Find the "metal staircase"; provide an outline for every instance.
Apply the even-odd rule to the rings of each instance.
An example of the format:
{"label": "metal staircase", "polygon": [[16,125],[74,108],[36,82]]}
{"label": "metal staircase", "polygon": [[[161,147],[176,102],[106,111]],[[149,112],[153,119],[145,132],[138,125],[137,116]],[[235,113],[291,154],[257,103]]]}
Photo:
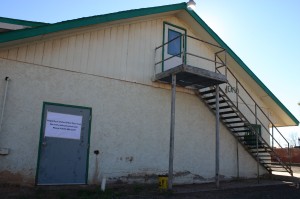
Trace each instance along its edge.
{"label": "metal staircase", "polygon": [[[267,116],[241,84],[235,77],[232,72],[228,69],[229,74],[233,77],[229,78],[235,82],[235,90],[234,97],[229,97],[226,93],[226,89],[220,87],[219,92],[219,108],[220,120],[224,125],[232,134],[249,154],[270,173],[273,171],[280,172],[287,172],[293,177],[293,172],[289,164],[285,162],[284,163],[272,148],[275,141],[279,147],[283,148],[278,141],[274,139],[273,131],[274,127],[285,140],[285,139]],[[216,101],[216,86],[211,86],[196,91],[196,93],[203,102],[208,106],[211,111],[215,113]],[[243,90],[243,96],[252,100],[255,105],[252,109],[248,103],[239,95],[238,88]],[[272,125],[272,135],[269,129],[262,120],[267,121],[267,123]],[[289,144],[288,144],[287,152],[289,155]],[[232,86],[229,79],[228,86]],[[265,139],[271,137],[271,141]],[[266,135],[261,134],[261,130],[265,130],[262,132]],[[261,117],[266,117],[267,119],[262,119]],[[258,112],[260,116],[258,117]]]}
{"label": "metal staircase", "polygon": [[[280,157],[273,149],[274,147],[283,148],[286,153],[287,157],[290,157],[290,147],[289,143],[280,132],[261,106],[262,102],[258,103],[233,73],[227,66],[227,52],[223,47],[191,36],[182,34],[176,38],[170,40],[155,48],[154,81],[172,84],[172,94],[175,89],[176,84],[180,86],[194,88],[196,93],[199,97],[209,108],[212,112],[216,113],[216,99],[219,99],[219,119],[245,149],[258,163],[262,166],[270,173],[274,171],[279,172],[287,172],[292,176],[294,175],[289,162],[284,162]],[[181,52],[178,54],[165,57],[164,53],[169,43],[181,37],[182,41],[186,42]],[[194,47],[198,45],[207,45],[214,53],[214,58],[205,56]],[[170,69],[163,70],[167,62]],[[216,94],[216,87],[219,87],[219,97]],[[274,138],[280,136],[281,142],[279,142]],[[282,147],[281,141],[284,141],[285,147]],[[217,168],[216,170],[216,177],[218,175]],[[182,60],[177,58],[182,56]],[[172,100],[176,98],[172,95]],[[259,177],[259,168],[257,174]],[[218,133],[218,126],[216,130]],[[222,83],[227,82],[227,84]]]}

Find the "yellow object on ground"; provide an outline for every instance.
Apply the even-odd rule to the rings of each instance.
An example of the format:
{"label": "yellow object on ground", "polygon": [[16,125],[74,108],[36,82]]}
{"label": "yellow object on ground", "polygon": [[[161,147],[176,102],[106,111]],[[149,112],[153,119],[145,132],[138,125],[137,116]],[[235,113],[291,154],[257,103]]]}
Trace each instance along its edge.
{"label": "yellow object on ground", "polygon": [[159,189],[162,190],[167,190],[168,186],[168,176],[166,175],[160,175],[158,176],[159,182]]}

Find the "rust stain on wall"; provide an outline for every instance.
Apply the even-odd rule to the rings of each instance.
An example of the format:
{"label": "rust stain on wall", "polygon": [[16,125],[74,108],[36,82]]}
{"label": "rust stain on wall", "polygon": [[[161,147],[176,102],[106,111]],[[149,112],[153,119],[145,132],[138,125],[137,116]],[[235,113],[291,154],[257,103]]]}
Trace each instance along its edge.
{"label": "rust stain on wall", "polygon": [[0,183],[16,184],[21,185],[29,185],[33,186],[34,184],[34,178],[26,177],[23,174],[19,173],[13,173],[9,171],[5,170],[0,172]]}

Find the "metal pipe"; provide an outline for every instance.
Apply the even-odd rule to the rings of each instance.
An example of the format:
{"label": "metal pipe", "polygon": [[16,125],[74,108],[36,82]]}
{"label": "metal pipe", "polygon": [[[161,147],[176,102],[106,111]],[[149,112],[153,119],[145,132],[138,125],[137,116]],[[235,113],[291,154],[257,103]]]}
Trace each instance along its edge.
{"label": "metal pipe", "polygon": [[[260,183],[259,174],[259,164],[258,149],[258,135],[257,126],[256,127],[255,130],[254,128],[256,135],[256,151],[257,167],[257,178],[258,184]],[[255,121],[256,125],[257,125],[257,105],[255,102]]]}
{"label": "metal pipe", "polygon": [[237,109],[239,107],[238,100],[239,95],[238,92],[238,82],[236,79],[236,90],[237,90],[235,94],[236,94],[236,99]]}
{"label": "metal pipe", "polygon": [[236,153],[237,157],[237,177],[239,180],[239,144],[238,146],[239,143],[237,139],[236,140],[236,144],[237,148],[236,146],[237,155]]}
{"label": "metal pipe", "polygon": [[[277,128],[269,118],[265,112],[259,107],[258,107],[261,112],[268,120],[274,127],[282,138],[284,139],[286,143],[289,143],[286,139]],[[255,100],[253,98],[241,83],[239,81],[239,83],[241,87],[254,103],[257,104]],[[237,79],[235,75],[231,72],[231,70],[227,67],[228,72],[236,79]],[[276,140],[277,144],[279,144],[281,148],[284,148],[280,145]],[[247,104],[244,101],[245,105]],[[225,52],[226,54],[226,51]]]}
{"label": "metal pipe", "polygon": [[[289,163],[289,167],[291,170],[291,152],[289,142],[288,145],[288,151]],[[291,175],[293,176],[293,172]]]}
{"label": "metal pipe", "polygon": [[272,124],[272,150],[274,147],[274,126]]}
{"label": "metal pipe", "polygon": [[201,56],[191,53],[187,52],[186,54],[192,56],[202,59],[208,61],[213,62],[219,64],[224,64],[221,62],[216,61],[216,59],[214,60]]}
{"label": "metal pipe", "polygon": [[217,62],[216,64],[217,59],[217,55],[215,53],[214,60],[215,68],[215,72],[217,72]]}
{"label": "metal pipe", "polygon": [[167,58],[163,60],[156,63],[154,64],[157,65],[163,62],[178,56],[179,55],[180,55],[184,52],[181,52],[177,54]]}
{"label": "metal pipe", "polygon": [[209,42],[202,40],[192,36],[188,35],[185,35],[188,37],[196,40],[210,45],[221,49],[224,50],[226,50],[222,47]]}
{"label": "metal pipe", "polygon": [[216,185],[218,189],[220,185],[219,178],[219,133],[220,135],[219,128],[220,128],[219,125],[219,85],[217,85],[216,88],[216,158],[215,156],[216,160],[215,176],[216,184]]}
{"label": "metal pipe", "polygon": [[161,45],[155,48],[155,50],[156,50],[164,46],[165,45],[166,45],[179,38],[180,37],[184,36],[182,35],[180,35],[172,39],[165,43],[164,43]]}
{"label": "metal pipe", "polygon": [[1,114],[0,123],[0,133],[2,129],[2,126],[4,114],[5,107],[7,95],[8,85],[8,83],[10,79],[9,77],[5,77],[6,84],[4,93],[3,102]]}
{"label": "metal pipe", "polygon": [[173,180],[173,167],[174,149],[174,139],[175,121],[175,109],[176,91],[176,75],[174,74],[172,74],[172,86],[171,105],[171,114],[170,133],[170,139],[169,158],[169,162],[168,181],[168,189],[171,190],[172,190]]}
{"label": "metal pipe", "polygon": [[[241,103],[243,103],[249,110],[253,115],[254,116],[255,116],[255,112],[253,112],[247,103],[239,96],[240,101],[241,99]],[[267,132],[270,136],[272,136],[271,134],[268,130],[258,118],[257,119],[257,120],[261,125]],[[274,125],[271,121],[265,114],[259,106],[256,107],[262,112],[260,113],[263,113],[272,125]],[[287,141],[279,131],[276,127],[275,125],[274,127],[277,131],[287,143],[288,143]],[[274,139],[280,148],[283,148],[278,141]],[[242,86],[240,82],[239,84],[243,89],[246,93],[247,93],[247,92],[243,86]],[[233,86],[229,83],[228,84],[229,86]],[[256,104],[258,104],[254,101],[252,101]],[[249,96],[250,98],[252,97],[250,96]],[[233,75],[232,72],[231,74]]]}

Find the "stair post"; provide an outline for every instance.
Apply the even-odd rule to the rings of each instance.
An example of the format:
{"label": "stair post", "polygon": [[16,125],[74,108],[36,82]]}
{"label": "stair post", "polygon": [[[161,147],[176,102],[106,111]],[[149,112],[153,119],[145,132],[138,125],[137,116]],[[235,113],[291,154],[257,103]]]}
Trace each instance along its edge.
{"label": "stair post", "polygon": [[172,84],[171,88],[172,92],[171,97],[171,113],[170,132],[170,139],[169,158],[169,162],[168,181],[168,189],[171,190],[172,190],[173,180],[173,166],[174,148],[174,139],[175,121],[175,109],[176,91],[176,75],[174,74],[172,74]]}
{"label": "stair post", "polygon": [[216,164],[215,179],[217,188],[219,188],[220,184],[219,183],[219,132],[220,134],[219,130],[220,126],[219,128],[219,85],[216,85],[216,158],[215,156],[216,160]]}
{"label": "stair post", "polygon": [[236,164],[237,168],[237,179],[239,179],[239,172],[240,174],[239,169],[239,142],[236,138],[236,151],[237,165]]}
{"label": "stair post", "polygon": [[[258,132],[257,128],[253,129],[255,130],[256,136],[256,151],[257,167],[257,180],[258,184],[260,183],[260,179],[259,174],[260,176],[259,171],[260,173],[259,168],[259,164],[260,166],[259,161],[259,157],[258,152],[259,154],[258,149]],[[257,105],[255,102],[255,123],[257,126]]]}

